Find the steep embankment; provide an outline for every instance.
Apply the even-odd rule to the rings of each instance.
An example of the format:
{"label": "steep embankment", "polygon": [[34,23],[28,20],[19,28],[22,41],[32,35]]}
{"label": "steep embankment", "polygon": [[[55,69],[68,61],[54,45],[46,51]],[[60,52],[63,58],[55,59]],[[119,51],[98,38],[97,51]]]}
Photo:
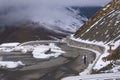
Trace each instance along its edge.
{"label": "steep embankment", "polygon": [[82,39],[87,40],[87,39],[91,41],[94,40],[99,41],[108,42],[112,40],[115,41],[120,39],[120,35],[119,37],[120,31],[119,32],[120,28],[120,13],[119,15],[120,11],[120,1],[118,0],[112,0],[111,2],[106,5],[106,6],[102,8],[87,21],[83,26],[79,28],[77,32],[76,32],[74,36],[77,38],[81,38]]}
{"label": "steep embankment", "polygon": [[[81,27],[79,29],[75,34],[74,37],[79,38],[84,40],[95,41],[99,42],[102,41],[104,43],[116,42],[120,42],[120,0],[112,0],[111,2],[106,5],[106,6],[101,9],[93,16]],[[118,43],[114,45],[119,45]],[[117,47],[116,51],[118,49]]]}
{"label": "steep embankment", "polygon": [[78,35],[77,34],[74,36],[79,36],[81,38],[85,40],[89,40],[92,41],[92,40],[101,41],[105,42],[116,41],[120,39],[120,10],[119,9],[117,10],[113,10],[103,16],[98,20],[94,23],[90,25],[90,27],[85,29],[83,32]]}

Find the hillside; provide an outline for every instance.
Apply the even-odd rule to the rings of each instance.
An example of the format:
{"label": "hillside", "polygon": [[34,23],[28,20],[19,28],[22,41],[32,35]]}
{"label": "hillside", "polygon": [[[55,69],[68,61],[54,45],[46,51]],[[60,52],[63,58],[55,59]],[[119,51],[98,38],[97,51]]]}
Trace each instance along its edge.
{"label": "hillside", "polygon": [[[105,50],[102,54],[99,59],[95,65],[95,67],[93,69],[93,74],[95,70],[95,73],[100,73],[100,72],[104,73],[109,72],[119,72],[120,70],[119,63],[120,65],[119,59],[120,61],[120,0],[112,0],[112,1],[108,3],[105,7],[102,8],[97,12],[89,19],[88,20],[85,24],[78,29],[74,35],[74,36],[71,37],[71,39],[78,42],[82,42],[86,43],[91,44],[102,46],[104,46]],[[110,50],[109,44],[112,44],[113,46]]]}
{"label": "hillside", "polygon": [[[101,9],[92,17],[88,20],[89,21],[85,23],[87,24],[85,24],[80,28],[79,29],[75,34],[74,36],[77,38],[80,38],[84,40],[97,41],[102,41],[106,43],[112,41],[114,42],[120,39],[120,0],[116,0],[112,0],[111,2]],[[114,1],[116,2],[114,3],[113,1]]]}
{"label": "hillside", "polygon": [[23,42],[35,40],[52,40],[61,39],[61,38],[66,36],[68,34],[64,32],[66,31],[63,32],[65,33],[57,32],[57,33],[53,31],[49,30],[44,27],[44,25],[41,25],[35,22],[28,21],[28,22],[21,23],[17,23],[12,25],[6,26],[8,25],[1,27],[0,28],[0,43],[13,42]]}
{"label": "hillside", "polygon": [[[60,17],[54,18],[50,18],[53,19],[49,21],[53,21],[50,25],[48,20],[47,22],[48,19],[43,22],[45,23],[42,23],[43,18],[39,23],[39,21],[35,21],[28,19],[29,20],[24,19],[20,20],[21,21],[14,19],[16,17],[10,16],[11,15],[16,13],[20,10],[18,8],[12,7],[6,8],[2,10],[0,10],[0,43],[11,42],[22,42],[34,40],[52,40],[61,39],[65,37],[70,34],[72,34],[78,29],[79,25],[83,25],[83,24],[87,19],[88,18],[92,16],[100,7],[95,6],[93,7],[88,7],[90,6],[85,7],[80,7],[78,6],[74,7],[69,7],[65,8],[65,11],[61,11],[58,13],[55,14],[58,15],[64,14],[64,16],[67,14],[71,14],[68,16],[74,19],[71,20],[74,22],[69,21],[69,19],[63,19],[66,17],[59,16]],[[20,14],[21,16],[22,19],[22,14]],[[46,15],[46,17],[48,16],[50,15]],[[65,21],[63,20],[67,20],[67,22]],[[92,12],[89,11],[92,10]],[[79,22],[79,23],[76,22],[80,21]],[[8,18],[9,16],[9,20]],[[61,20],[62,18],[62,22]],[[76,21],[77,20],[79,21]],[[67,23],[68,22],[70,23]]]}

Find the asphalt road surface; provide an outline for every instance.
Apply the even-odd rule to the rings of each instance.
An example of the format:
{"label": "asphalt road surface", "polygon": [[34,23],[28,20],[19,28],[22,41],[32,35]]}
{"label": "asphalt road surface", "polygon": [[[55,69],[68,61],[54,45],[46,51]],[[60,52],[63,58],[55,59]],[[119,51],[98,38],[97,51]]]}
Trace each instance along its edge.
{"label": "asphalt road surface", "polygon": [[[64,77],[77,75],[85,69],[87,68],[88,64],[93,62],[95,58],[96,54],[90,51],[86,50],[85,50],[78,48],[71,47],[64,43],[56,43],[56,45],[60,47],[62,50],[66,52],[66,53],[56,58],[52,57],[48,59],[36,59],[32,56],[31,52],[27,53],[28,54],[23,54],[20,52],[1,53],[0,54],[0,55],[4,61],[10,61],[8,60],[17,61],[21,61],[25,64],[26,64],[25,66],[21,66],[15,69],[1,69],[0,72],[0,80],[59,80]],[[87,64],[84,64],[82,58],[82,57],[85,53],[87,56]]]}

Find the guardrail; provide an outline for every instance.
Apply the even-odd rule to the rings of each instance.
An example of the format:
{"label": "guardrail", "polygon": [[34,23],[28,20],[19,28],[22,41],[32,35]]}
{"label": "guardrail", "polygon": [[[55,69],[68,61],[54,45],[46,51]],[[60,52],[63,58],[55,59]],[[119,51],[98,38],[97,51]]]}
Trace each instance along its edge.
{"label": "guardrail", "polygon": [[75,41],[69,38],[69,35],[66,39],[66,42],[70,44],[70,45],[74,45],[75,46],[87,48],[97,51],[102,54],[103,53],[105,49],[102,47],[97,45],[84,43],[82,42]]}

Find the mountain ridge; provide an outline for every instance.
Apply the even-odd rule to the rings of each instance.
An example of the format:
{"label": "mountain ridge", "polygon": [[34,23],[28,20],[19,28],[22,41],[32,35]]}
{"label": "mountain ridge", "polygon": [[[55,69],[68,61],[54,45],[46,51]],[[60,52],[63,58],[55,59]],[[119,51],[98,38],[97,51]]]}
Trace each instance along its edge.
{"label": "mountain ridge", "polygon": [[120,17],[120,9],[119,11],[120,7],[120,1],[118,0],[113,0],[104,7],[97,12],[95,13],[97,14],[93,15],[94,16],[90,18],[83,26],[79,28],[77,32],[76,32],[74,36],[77,38],[80,38],[85,40],[87,39],[91,41],[92,40],[107,42],[111,42],[109,41],[114,39],[112,38],[118,38],[113,41],[113,42],[120,39],[120,35],[119,37],[120,31],[119,33],[120,27],[120,19],[119,21]]}
{"label": "mountain ridge", "polygon": [[[67,36],[67,35],[74,34],[74,31],[76,31],[80,25],[76,24],[77,23],[70,23],[73,25],[68,27],[72,27],[70,29],[66,27],[66,30],[65,28],[64,30],[65,26],[61,25],[56,25],[46,24],[41,22],[28,20],[24,19],[20,21],[19,21],[9,24],[0,25],[1,26],[0,29],[0,41],[1,43],[6,42],[17,42],[15,41],[21,42],[32,40],[44,40],[53,39],[51,40],[57,39],[61,39]],[[76,18],[78,19],[80,19],[81,22],[82,19],[79,18],[85,18],[83,17],[87,16],[86,15],[82,17],[79,16],[84,15],[82,12],[85,11],[80,9],[82,8],[78,7],[77,10],[72,8],[71,6],[68,11],[69,11],[69,13],[74,15],[74,14],[78,15],[78,18],[76,16],[72,16],[71,14],[71,16],[76,19]],[[56,24],[60,24],[63,23],[59,20],[56,20],[55,22]],[[91,11],[91,9],[95,12],[97,11],[96,6],[94,8],[90,8]],[[92,12],[88,12],[88,14],[92,14],[90,15],[88,15],[89,17],[93,14],[90,13]],[[32,37],[37,36],[39,37],[34,38]],[[84,19],[83,20],[82,22],[84,23],[85,22]],[[22,39],[22,37],[25,37],[25,38]],[[18,35],[19,33],[19,37],[18,39]],[[23,32],[24,34],[24,35],[22,34]],[[88,6],[87,8],[89,9]],[[9,13],[8,11],[7,14]],[[72,29],[73,31],[70,30]],[[21,34],[21,39],[20,37]],[[45,22],[47,23],[47,21]],[[77,27],[75,26],[77,25]],[[13,9],[12,10],[13,12]],[[73,11],[70,11],[71,10]],[[26,37],[25,36],[26,34]]]}

